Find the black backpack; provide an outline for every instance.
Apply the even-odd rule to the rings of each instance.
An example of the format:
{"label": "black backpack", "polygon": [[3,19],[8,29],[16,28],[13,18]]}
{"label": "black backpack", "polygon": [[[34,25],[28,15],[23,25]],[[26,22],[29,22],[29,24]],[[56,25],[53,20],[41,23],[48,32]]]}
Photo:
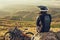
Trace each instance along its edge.
{"label": "black backpack", "polygon": [[49,24],[51,19],[50,20],[50,16],[49,15],[45,15],[44,20],[46,24]]}

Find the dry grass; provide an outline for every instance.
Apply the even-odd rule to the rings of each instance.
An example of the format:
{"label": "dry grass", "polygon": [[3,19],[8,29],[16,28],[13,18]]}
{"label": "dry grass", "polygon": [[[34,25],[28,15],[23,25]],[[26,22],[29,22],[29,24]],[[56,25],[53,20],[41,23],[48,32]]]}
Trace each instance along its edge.
{"label": "dry grass", "polygon": [[[31,32],[35,34],[36,32],[36,28],[34,27],[21,27],[23,28],[19,28],[19,29],[24,31],[24,29],[28,28],[27,29],[29,30],[25,30],[25,33],[27,32]],[[60,31],[60,28],[51,28],[50,30],[55,32]],[[4,35],[8,30],[2,30],[4,31],[0,31],[0,36]]]}

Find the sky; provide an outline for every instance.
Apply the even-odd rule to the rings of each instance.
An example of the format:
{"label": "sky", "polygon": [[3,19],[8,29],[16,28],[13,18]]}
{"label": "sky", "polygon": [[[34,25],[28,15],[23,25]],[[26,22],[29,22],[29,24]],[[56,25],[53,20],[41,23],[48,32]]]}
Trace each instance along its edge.
{"label": "sky", "polygon": [[27,5],[43,5],[56,6],[60,6],[60,1],[58,0],[0,0],[0,8],[2,8],[8,5],[19,4],[21,4],[24,5],[22,4]]}

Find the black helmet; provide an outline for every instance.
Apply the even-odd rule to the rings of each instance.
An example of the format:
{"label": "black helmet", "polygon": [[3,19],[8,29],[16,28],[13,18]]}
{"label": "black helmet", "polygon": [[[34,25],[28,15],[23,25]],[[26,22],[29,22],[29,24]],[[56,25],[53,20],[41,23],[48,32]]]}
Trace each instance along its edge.
{"label": "black helmet", "polygon": [[37,7],[41,9],[41,11],[48,11],[48,8],[45,6],[39,6]]}

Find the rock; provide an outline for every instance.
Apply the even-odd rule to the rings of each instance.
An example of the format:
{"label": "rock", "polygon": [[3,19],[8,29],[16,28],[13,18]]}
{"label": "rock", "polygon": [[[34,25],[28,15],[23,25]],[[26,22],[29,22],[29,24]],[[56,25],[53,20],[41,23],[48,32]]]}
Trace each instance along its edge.
{"label": "rock", "polygon": [[60,32],[59,30],[56,34],[56,36],[58,39],[59,40],[60,40]]}
{"label": "rock", "polygon": [[33,36],[32,40],[58,40],[54,32],[46,32],[44,33],[37,33],[37,34]]}

